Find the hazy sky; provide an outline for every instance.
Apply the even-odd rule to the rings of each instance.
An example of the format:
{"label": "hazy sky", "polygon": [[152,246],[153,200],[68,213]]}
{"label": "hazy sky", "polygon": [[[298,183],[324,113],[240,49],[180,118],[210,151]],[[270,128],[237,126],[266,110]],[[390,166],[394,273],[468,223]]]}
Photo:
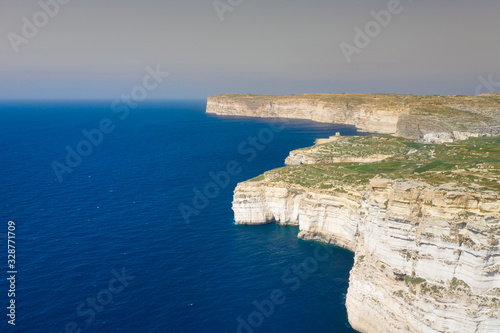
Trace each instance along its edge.
{"label": "hazy sky", "polygon": [[[341,42],[355,46],[355,26],[365,31],[365,26],[374,19],[370,11],[386,10],[392,1],[364,0],[217,0],[220,6],[232,6],[219,17],[212,0],[105,0],[58,0],[64,3],[53,17],[40,13],[41,7],[38,1],[3,1],[0,17],[0,99],[16,98],[99,98],[114,99],[142,82],[147,66],[158,66],[171,74],[160,86],[150,94],[150,98],[202,97],[230,92],[280,94],[316,92],[372,92],[430,94],[474,94],[482,76],[500,83],[500,0],[403,0],[388,24],[368,24],[372,28],[369,46],[358,47],[349,64],[340,47]],[[36,19],[41,27],[34,33],[24,26],[23,16],[31,23]],[[491,86],[480,90],[486,92],[493,90]],[[41,0],[48,4],[57,0]],[[17,43],[17,54],[12,46]],[[492,86],[500,92],[500,87]]]}

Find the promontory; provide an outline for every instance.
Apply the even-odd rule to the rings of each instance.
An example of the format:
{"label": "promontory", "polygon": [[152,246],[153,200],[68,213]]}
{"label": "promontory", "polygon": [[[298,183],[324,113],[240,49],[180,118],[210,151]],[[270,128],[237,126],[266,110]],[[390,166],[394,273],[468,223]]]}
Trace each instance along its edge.
{"label": "promontory", "polygon": [[253,224],[276,223],[299,226],[299,238],[337,245],[355,253],[355,262],[351,271],[346,303],[349,321],[353,328],[361,332],[464,332],[500,333],[500,130],[500,94],[473,96],[431,96],[364,94],[316,94],[289,96],[269,96],[230,94],[208,98],[207,112],[221,115],[309,119],[314,121],[353,125],[368,135],[344,137],[334,136],[313,146],[292,151],[286,161],[287,166],[276,169],[237,185],[234,192],[233,207],[236,224]]}

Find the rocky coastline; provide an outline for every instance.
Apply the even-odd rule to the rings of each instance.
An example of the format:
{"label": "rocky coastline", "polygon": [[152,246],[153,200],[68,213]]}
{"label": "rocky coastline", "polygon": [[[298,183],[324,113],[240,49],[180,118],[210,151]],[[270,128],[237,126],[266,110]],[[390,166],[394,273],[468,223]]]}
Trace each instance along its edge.
{"label": "rocky coastline", "polygon": [[[358,137],[336,137],[318,142],[315,146],[291,151],[285,167],[269,171],[260,176],[237,185],[232,206],[237,224],[253,224],[274,223],[299,226],[299,238],[337,245],[355,253],[355,262],[351,272],[346,304],[350,325],[359,332],[498,332],[500,325],[500,140],[495,127],[500,117],[500,97],[496,95],[465,97],[427,97],[405,96],[347,95],[326,97],[322,95],[286,96],[225,95],[209,98],[207,112],[222,115],[298,118],[354,125],[364,131],[384,134]],[[422,104],[436,112],[426,117],[419,108]],[[443,102],[434,108],[428,98]]]}

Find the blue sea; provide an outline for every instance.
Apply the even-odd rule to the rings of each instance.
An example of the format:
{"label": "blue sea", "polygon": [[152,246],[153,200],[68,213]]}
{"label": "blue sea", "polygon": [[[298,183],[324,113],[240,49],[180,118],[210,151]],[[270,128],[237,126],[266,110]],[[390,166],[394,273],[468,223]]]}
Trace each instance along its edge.
{"label": "blue sea", "polygon": [[[353,332],[347,321],[345,302],[349,272],[353,264],[353,254],[340,248],[297,239],[298,228],[272,224],[261,226],[235,226],[231,206],[233,191],[237,183],[283,165],[290,150],[311,145],[317,137],[327,137],[337,132],[347,135],[357,134],[355,128],[295,120],[283,121],[206,115],[204,100],[144,102],[121,119],[108,102],[7,102],[0,106],[0,237],[2,263],[0,273],[0,332],[244,332]],[[15,295],[9,296],[7,237],[9,221],[15,221]],[[9,324],[8,305],[15,299],[15,326]],[[232,174],[225,178],[229,166]]]}

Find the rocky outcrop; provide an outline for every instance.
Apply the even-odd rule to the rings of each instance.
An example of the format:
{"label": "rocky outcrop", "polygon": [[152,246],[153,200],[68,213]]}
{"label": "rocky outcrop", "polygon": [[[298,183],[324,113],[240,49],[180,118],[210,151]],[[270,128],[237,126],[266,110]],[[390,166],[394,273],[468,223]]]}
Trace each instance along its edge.
{"label": "rocky outcrop", "polygon": [[238,185],[234,194],[233,208],[235,215],[235,223],[240,224],[261,224],[273,222],[283,225],[292,225],[299,226],[300,238],[311,240],[316,240],[335,245],[354,251],[356,240],[357,229],[359,222],[358,208],[361,202],[361,196],[355,192],[351,194],[343,193],[332,194],[324,191],[308,189],[300,186],[293,186],[283,183],[265,185],[260,182],[245,182]]}
{"label": "rocky outcrop", "polygon": [[[495,94],[476,96],[424,96],[402,95],[360,94],[318,94],[283,96],[252,95],[238,94],[228,94],[208,98],[207,105],[207,113],[230,116],[242,116],[272,118],[286,118],[305,119],[320,122],[353,125],[363,132],[386,134],[393,134],[407,138],[416,139],[423,139],[426,134],[431,134],[432,143],[440,143],[445,142],[449,139],[455,140],[454,131],[461,129],[463,133],[468,133],[472,136],[479,136],[485,134],[495,135],[500,133],[500,120],[497,116],[500,105],[500,98]],[[439,140],[445,138],[444,142]]]}
{"label": "rocky outcrop", "polygon": [[211,113],[219,115],[246,116],[268,118],[284,118],[305,119],[319,122],[352,125],[356,126],[360,131],[385,134],[393,134],[397,132],[398,114],[404,111],[401,109],[391,110],[375,107],[368,105],[357,108],[350,107],[348,103],[338,102],[325,102],[320,100],[310,99],[304,99],[304,100],[292,98],[287,99],[262,96],[258,96],[255,100],[242,100],[231,98],[231,94],[222,96],[216,96],[208,98],[207,105],[207,113]]}
{"label": "rocky outcrop", "polygon": [[346,304],[350,323],[356,330],[367,332],[497,332],[500,325],[500,252],[499,248],[500,230],[500,196],[494,192],[474,193],[463,191],[441,189],[422,182],[375,179],[363,190],[341,192],[313,189],[291,184],[261,181],[240,183],[235,190],[233,205],[236,223],[245,224],[260,224],[274,221],[281,224],[299,226],[301,238],[332,243],[356,252],[355,264],[352,270]]}
{"label": "rocky outcrop", "polygon": [[343,95],[264,96],[250,95],[226,95],[209,98],[206,112],[220,115],[294,118],[353,125],[362,131],[389,134],[346,138],[337,136],[317,142],[315,146],[292,151],[286,161],[287,167],[270,171],[252,180],[238,184],[234,192],[233,207],[236,224],[261,224],[274,222],[284,225],[299,226],[299,238],[333,244],[355,252],[355,263],[351,271],[346,303],[349,321],[353,328],[361,332],[376,333],[500,332],[500,185],[500,138],[494,136],[500,134],[500,95],[464,96]]}
{"label": "rocky outcrop", "polygon": [[[249,181],[238,184],[234,194],[233,206],[236,224],[259,224],[272,222],[299,227],[299,238],[334,244],[355,252],[355,263],[351,272],[346,304],[350,324],[357,330],[370,333],[375,332],[497,332],[500,325],[500,185],[500,137],[471,138],[465,141],[432,145],[387,135],[372,135],[359,137],[338,137],[334,140],[292,151],[287,161],[292,165],[270,171]],[[373,162],[358,163],[360,158],[377,160]]]}
{"label": "rocky outcrop", "polygon": [[315,157],[308,154],[304,154],[298,151],[293,151],[285,160],[285,165],[315,164],[320,163],[369,163],[381,161],[386,159],[392,155],[384,155],[376,154],[364,157],[356,157],[352,156],[346,157],[337,157],[325,158]]}
{"label": "rocky outcrop", "polygon": [[424,183],[383,181],[378,180],[371,183],[359,212],[365,217],[359,225],[359,236],[357,240],[355,264],[351,272],[346,304],[351,325],[360,332],[497,332],[500,325],[500,251],[498,247],[500,236],[500,198],[496,192],[475,193],[440,189]]}
{"label": "rocky outcrop", "polygon": [[434,144],[449,143],[463,140],[467,140],[474,137],[487,137],[492,135],[488,133],[476,133],[464,132],[454,131],[451,133],[444,132],[438,133],[429,133],[424,135],[421,141],[425,143]]}
{"label": "rocky outcrop", "polygon": [[315,146],[298,149],[291,151],[285,161],[285,165],[317,164],[324,163],[371,163],[383,161],[397,154],[410,154],[415,150],[410,147],[415,143],[402,138],[377,135],[373,135],[368,137],[347,137],[335,136],[333,140],[317,140]]}

